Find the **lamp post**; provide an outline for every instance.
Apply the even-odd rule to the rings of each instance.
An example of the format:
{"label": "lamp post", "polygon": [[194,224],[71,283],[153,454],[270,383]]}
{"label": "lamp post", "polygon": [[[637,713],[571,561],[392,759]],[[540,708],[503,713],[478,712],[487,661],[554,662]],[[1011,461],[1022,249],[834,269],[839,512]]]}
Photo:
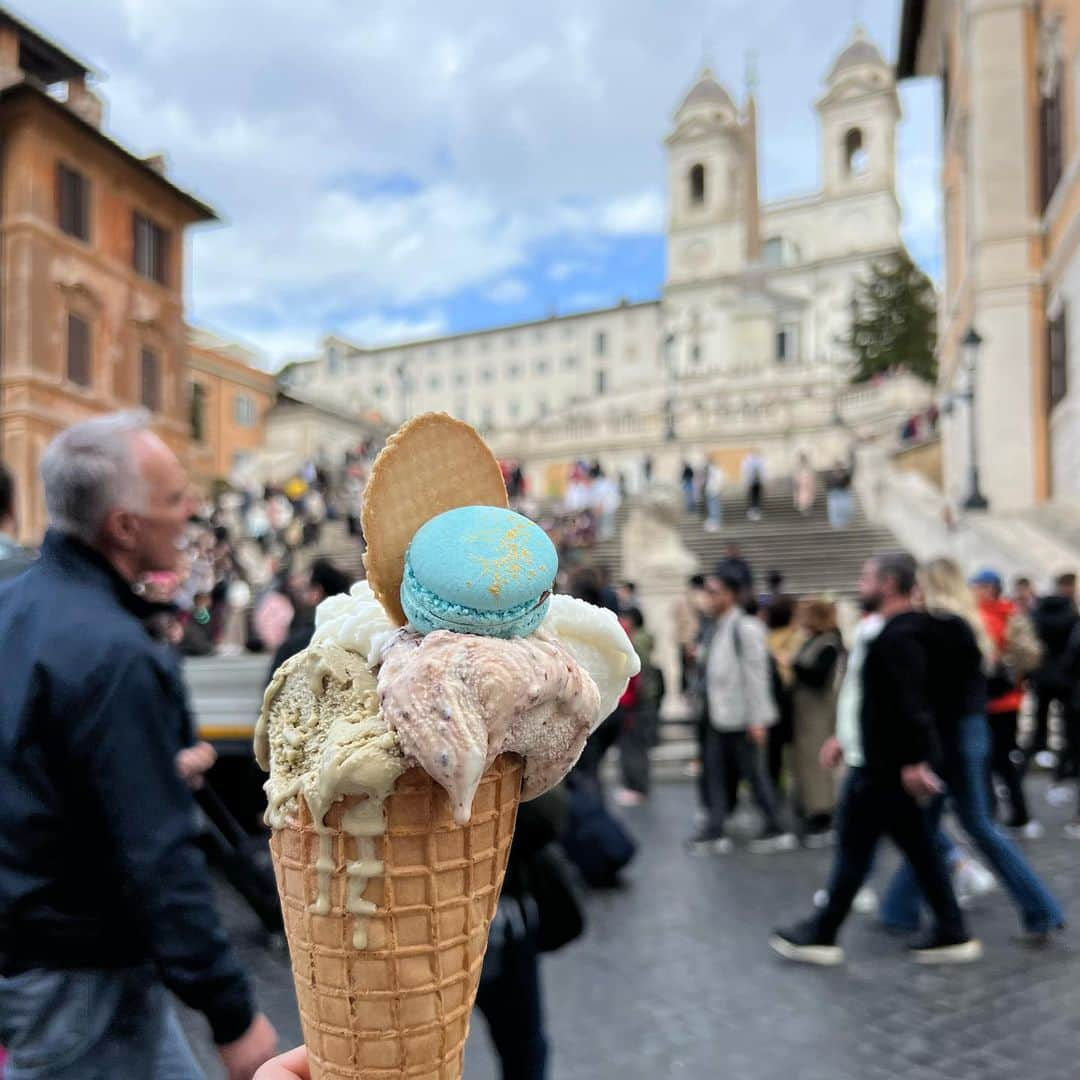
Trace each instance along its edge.
{"label": "lamp post", "polygon": [[964,363],[967,375],[967,389],[963,396],[968,404],[969,444],[969,492],[963,507],[968,510],[985,511],[990,505],[980,489],[976,416],[976,379],[979,350],[983,340],[972,325],[962,341]]}

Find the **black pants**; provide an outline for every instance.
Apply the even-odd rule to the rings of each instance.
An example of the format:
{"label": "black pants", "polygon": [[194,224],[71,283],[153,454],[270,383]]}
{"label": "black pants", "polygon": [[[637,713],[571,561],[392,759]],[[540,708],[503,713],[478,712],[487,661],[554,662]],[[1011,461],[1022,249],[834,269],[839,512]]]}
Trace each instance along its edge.
{"label": "black pants", "polygon": [[[1014,827],[1022,827],[1030,821],[1029,812],[1023,787],[1022,772],[1013,756],[1017,751],[1018,714],[1014,711],[989,714],[988,719],[992,738],[990,764],[991,777],[997,776],[1007,788],[1012,812],[1007,825]],[[996,810],[997,800],[992,779],[990,785],[990,805],[992,813]]]}
{"label": "black pants", "polygon": [[1080,771],[1080,711],[1072,706],[1071,691],[1064,688],[1058,689],[1055,684],[1037,687],[1035,698],[1035,731],[1026,755],[1028,765],[1037,752],[1047,748],[1049,729],[1049,712],[1053,702],[1058,701],[1061,707],[1064,730],[1064,748],[1058,756],[1054,779],[1058,781],[1077,776]]}
{"label": "black pants", "polygon": [[[706,705],[697,721],[697,735],[701,768],[697,780],[699,803],[708,812],[712,806],[708,772],[705,766],[708,734],[712,727]],[[735,755],[729,755],[724,762],[723,786],[724,790],[724,803],[726,816],[731,816],[734,812],[737,804],[740,779],[739,764]]]}
{"label": "black pants", "polygon": [[763,488],[760,481],[754,480],[749,486],[747,491],[748,509],[754,511],[759,511],[761,506]]}
{"label": "black pants", "polygon": [[534,939],[530,935],[518,940],[508,941],[500,948],[497,966],[486,961],[476,1000],[477,1006],[487,1021],[492,1039],[500,1060],[502,1080],[545,1080],[548,1048],[545,1033],[537,952]]}
{"label": "black pants", "polygon": [[935,844],[928,815],[902,787],[898,777],[879,777],[860,768],[849,784],[839,826],[837,851],[827,907],[816,917],[818,929],[826,941],[834,940],[869,872],[878,841],[884,835],[892,839],[908,859],[937,921],[940,932],[955,941],[967,940],[966,926],[951,885],[948,869]]}
{"label": "black pants", "polygon": [[[759,747],[749,739],[745,731],[719,731],[710,725],[706,737],[703,771],[709,800],[706,806],[709,816],[709,830],[720,834],[733,805],[733,792],[737,790],[738,779],[745,779],[750,785],[755,801],[765,820],[766,831],[772,832],[781,831],[777,796],[764,767]],[[736,779],[733,785],[731,778],[733,773]]]}
{"label": "black pants", "polygon": [[644,795],[648,795],[650,784],[650,766],[649,751],[654,742],[656,712],[651,706],[644,704],[631,709],[618,708],[614,714],[620,718],[618,741],[623,786]]}

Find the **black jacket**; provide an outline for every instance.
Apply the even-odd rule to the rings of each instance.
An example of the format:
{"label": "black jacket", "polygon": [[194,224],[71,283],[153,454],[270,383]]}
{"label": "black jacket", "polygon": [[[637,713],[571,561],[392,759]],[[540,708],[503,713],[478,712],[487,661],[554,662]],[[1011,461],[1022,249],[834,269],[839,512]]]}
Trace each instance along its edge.
{"label": "black jacket", "polygon": [[50,531],[37,564],[0,588],[0,639],[4,676],[0,683],[0,973],[45,968],[122,967],[153,963],[166,986],[209,1019],[217,1043],[231,1042],[246,1030],[253,1016],[248,983],[231,952],[215,914],[205,862],[197,845],[193,797],[176,773],[175,756],[187,740],[188,715],[177,668],[168,648],[149,637],[142,620],[158,608],[141,600],[103,558],[79,542]]}
{"label": "black jacket", "polygon": [[947,759],[959,757],[959,724],[964,718],[976,714],[985,714],[987,701],[987,683],[984,667],[984,659],[973,631],[965,620],[954,614],[931,613],[922,616],[927,652],[927,685],[938,741]]}
{"label": "black jacket", "polygon": [[930,692],[925,614],[917,612],[904,612],[889,619],[878,636],[870,644],[863,667],[863,697],[860,717],[866,770],[897,781],[902,766],[926,761],[935,762],[941,758]]}
{"label": "black jacket", "polygon": [[1044,647],[1043,662],[1034,676],[1036,683],[1048,690],[1057,690],[1063,681],[1063,665],[1065,653],[1072,630],[1080,620],[1075,603],[1065,596],[1054,594],[1040,598],[1032,618],[1036,632]]}

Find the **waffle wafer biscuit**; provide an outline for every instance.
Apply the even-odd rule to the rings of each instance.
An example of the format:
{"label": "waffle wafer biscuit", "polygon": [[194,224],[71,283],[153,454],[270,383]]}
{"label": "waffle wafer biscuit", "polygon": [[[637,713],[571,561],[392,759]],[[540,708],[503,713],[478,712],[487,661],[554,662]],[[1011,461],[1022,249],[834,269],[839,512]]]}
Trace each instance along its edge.
{"label": "waffle wafer biscuit", "polygon": [[377,908],[366,920],[367,947],[356,949],[353,940],[356,917],[347,910],[347,863],[356,858],[353,839],[340,828],[341,817],[357,799],[350,797],[335,805],[325,819],[333,831],[330,912],[324,916],[312,910],[319,892],[316,865],[321,840],[303,800],[299,800],[300,818],[289,827],[274,830],[271,845],[312,1080],[461,1080],[465,1042],[488,937],[507,863],[521,789],[522,761],[516,754],[500,755],[482,778],[467,826],[455,824],[445,791],[418,767],[402,774],[386,803],[386,833],[377,840],[377,853],[385,868],[382,876],[372,878],[362,895]]}
{"label": "waffle wafer biscuit", "polygon": [[507,492],[498,463],[478,433],[470,426],[443,413],[426,413],[411,419],[393,434],[375,460],[365,492],[361,521],[367,545],[364,562],[371,588],[389,616],[400,626],[407,622],[399,598],[406,549],[418,528],[431,518],[453,508],[474,505],[508,506]]}

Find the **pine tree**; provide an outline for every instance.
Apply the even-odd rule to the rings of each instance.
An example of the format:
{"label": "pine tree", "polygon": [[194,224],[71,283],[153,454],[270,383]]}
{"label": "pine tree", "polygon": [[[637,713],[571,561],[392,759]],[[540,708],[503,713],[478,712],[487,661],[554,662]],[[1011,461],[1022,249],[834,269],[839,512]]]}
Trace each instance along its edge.
{"label": "pine tree", "polygon": [[895,257],[872,265],[869,278],[857,284],[852,302],[852,320],[850,332],[840,340],[852,353],[856,362],[852,382],[865,382],[880,374],[904,370],[932,384],[937,378],[936,345],[937,296],[932,282],[914,263],[906,251],[901,250]]}

